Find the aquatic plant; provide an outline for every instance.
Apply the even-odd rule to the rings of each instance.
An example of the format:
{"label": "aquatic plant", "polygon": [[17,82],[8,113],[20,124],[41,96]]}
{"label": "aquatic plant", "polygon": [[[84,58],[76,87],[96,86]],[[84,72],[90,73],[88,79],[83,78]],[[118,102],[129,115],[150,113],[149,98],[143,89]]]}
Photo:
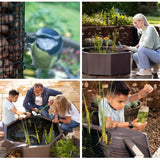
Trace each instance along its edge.
{"label": "aquatic plant", "polygon": [[[99,94],[101,89],[102,91],[102,96],[101,94],[102,99],[101,100],[103,104],[102,103],[103,107],[102,105],[102,110],[99,109],[100,113],[101,117],[100,115],[101,119],[101,125],[102,135],[100,139],[107,144],[108,138],[106,132],[106,117],[104,115],[104,92],[103,83],[99,81],[98,83],[99,87]],[[98,108],[100,104],[99,102],[98,106]]]}
{"label": "aquatic plant", "polygon": [[96,35],[93,39],[94,47],[95,52],[100,53],[101,51],[101,50],[103,43],[103,38]]}
{"label": "aquatic plant", "polygon": [[35,123],[34,122],[35,131],[36,135],[35,136],[38,142],[38,144],[40,144],[40,140],[37,128]]}
{"label": "aquatic plant", "polygon": [[45,143],[45,144],[49,144],[53,139],[54,141],[54,134],[53,127],[53,123],[50,128],[49,133],[47,133],[47,129],[45,128],[44,127],[43,135],[43,139]]}
{"label": "aquatic plant", "polygon": [[27,124],[26,120],[24,119],[23,121],[22,119],[21,126],[18,126],[23,130],[25,138],[25,143],[28,143],[26,144],[31,145],[30,136],[28,131]]}
{"label": "aquatic plant", "polygon": [[88,134],[90,134],[90,129],[91,131],[90,126],[90,115],[87,107],[86,100],[84,94],[83,95],[83,99],[85,107],[86,114],[87,120],[87,126]]}
{"label": "aquatic plant", "polygon": [[106,54],[108,51],[109,43],[111,43],[110,36],[109,34],[108,37],[104,37],[104,40],[106,44]]}
{"label": "aquatic plant", "polygon": [[113,38],[113,43],[112,48],[113,50],[117,50],[116,42],[117,38],[117,37],[119,33],[117,29],[115,29],[112,34]]}
{"label": "aquatic plant", "polygon": [[141,106],[138,112],[137,119],[138,117],[138,123],[143,123],[147,121],[149,111],[149,107],[145,106]]}

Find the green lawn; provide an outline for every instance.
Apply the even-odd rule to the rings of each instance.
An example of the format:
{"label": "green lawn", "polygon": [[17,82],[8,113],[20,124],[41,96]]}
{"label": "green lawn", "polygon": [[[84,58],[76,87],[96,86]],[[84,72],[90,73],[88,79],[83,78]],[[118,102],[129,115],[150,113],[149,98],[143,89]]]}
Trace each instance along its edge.
{"label": "green lawn", "polygon": [[156,24],[160,24],[160,17],[150,17],[148,16],[146,17],[149,23],[155,25]]}
{"label": "green lawn", "polygon": [[38,29],[44,27],[48,27],[52,28],[56,30],[61,34],[78,42],[80,42],[80,3],[78,2],[26,2],[25,5],[25,30],[29,32],[36,32],[37,30]]}

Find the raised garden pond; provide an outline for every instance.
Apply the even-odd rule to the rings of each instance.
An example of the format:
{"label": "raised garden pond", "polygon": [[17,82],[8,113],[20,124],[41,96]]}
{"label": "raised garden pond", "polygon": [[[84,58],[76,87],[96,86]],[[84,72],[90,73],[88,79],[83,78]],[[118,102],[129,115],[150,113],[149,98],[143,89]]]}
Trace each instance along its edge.
{"label": "raised garden pond", "polygon": [[123,50],[119,47],[117,47],[117,50],[113,52],[110,49],[104,53],[105,47],[102,47],[102,51],[104,52],[99,53],[94,53],[94,48],[92,47],[85,47],[82,52],[82,72],[86,74],[93,75],[116,75],[125,74],[129,74],[131,69],[131,54],[129,51],[125,51]]}
{"label": "raised garden pond", "polygon": [[60,128],[58,124],[51,123],[53,122],[52,121],[46,118],[39,116],[33,116],[33,117],[22,119],[24,120],[17,120],[7,126],[6,127],[5,139],[6,149],[8,151],[8,155],[12,150],[17,150],[21,151],[22,155],[22,157],[49,157],[50,155],[50,149],[51,145],[55,143],[56,141],[62,137],[62,133]]}
{"label": "raised garden pond", "polygon": [[83,144],[82,142],[83,148],[83,157],[98,157],[117,158],[129,158],[133,157],[140,158],[147,158],[152,157],[146,135],[144,133],[129,129],[117,127],[110,129],[106,132],[108,136],[108,142],[106,145],[105,143],[101,141],[100,136],[101,138],[101,130],[99,126],[95,125],[91,125],[90,128],[91,130],[90,135],[87,130],[88,129],[87,124],[83,123],[83,135],[82,133],[83,140]]}

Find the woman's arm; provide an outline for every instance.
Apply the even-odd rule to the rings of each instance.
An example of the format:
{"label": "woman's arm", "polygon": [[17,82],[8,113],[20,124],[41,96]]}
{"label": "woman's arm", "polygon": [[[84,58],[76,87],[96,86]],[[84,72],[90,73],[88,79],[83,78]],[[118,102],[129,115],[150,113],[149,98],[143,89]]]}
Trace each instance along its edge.
{"label": "woman's arm", "polygon": [[55,116],[53,120],[52,121],[52,122],[57,123],[59,122],[58,117],[58,110],[56,106],[55,107],[54,114]]}
{"label": "woman's arm", "polygon": [[58,121],[66,124],[70,124],[71,120],[71,116],[65,116],[65,119],[61,119]]}

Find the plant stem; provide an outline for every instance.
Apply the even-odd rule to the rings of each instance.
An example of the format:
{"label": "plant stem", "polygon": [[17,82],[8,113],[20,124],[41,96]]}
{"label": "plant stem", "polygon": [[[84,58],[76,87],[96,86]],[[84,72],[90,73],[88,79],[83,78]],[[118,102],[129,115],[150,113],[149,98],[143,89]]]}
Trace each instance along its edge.
{"label": "plant stem", "polygon": [[87,126],[88,134],[90,134],[90,117],[89,113],[86,102],[84,94],[83,93],[83,98],[86,112],[87,120]]}

